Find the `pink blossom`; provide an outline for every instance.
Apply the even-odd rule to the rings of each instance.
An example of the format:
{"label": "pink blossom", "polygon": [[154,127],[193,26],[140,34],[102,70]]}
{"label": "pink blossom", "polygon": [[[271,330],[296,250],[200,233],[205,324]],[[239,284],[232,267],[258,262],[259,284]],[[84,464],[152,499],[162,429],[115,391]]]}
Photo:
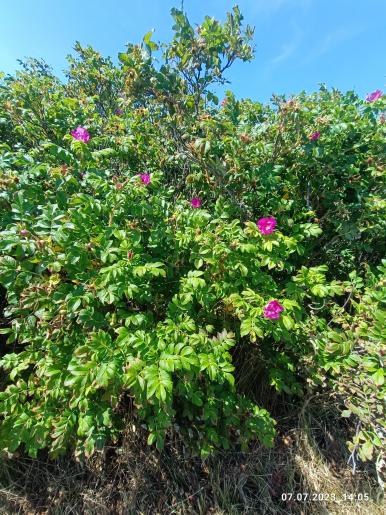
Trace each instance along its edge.
{"label": "pink blossom", "polygon": [[309,140],[315,141],[319,139],[321,135],[319,131],[316,131],[312,133],[309,138],[311,139]]}
{"label": "pink blossom", "polygon": [[191,202],[191,206],[194,208],[200,208],[201,206],[201,199],[197,197],[193,197],[195,198],[192,198]]}
{"label": "pink blossom", "polygon": [[220,102],[220,104],[222,107],[226,106],[226,105],[228,101],[228,100],[229,99],[225,98]]}
{"label": "pink blossom", "polygon": [[280,318],[280,315],[283,310],[284,312],[284,307],[276,300],[272,300],[265,306],[263,311],[264,315],[264,317],[272,320],[276,320]]}
{"label": "pink blossom", "polygon": [[77,140],[82,141],[85,143],[87,143],[90,139],[90,135],[86,128],[81,127],[77,127],[75,130],[71,131],[71,135]]}
{"label": "pink blossom", "polygon": [[366,101],[370,103],[377,101],[377,100],[383,96],[383,92],[380,90],[378,89],[373,92],[367,95],[366,97]]}
{"label": "pink blossom", "polygon": [[26,229],[22,229],[21,231],[20,229],[20,235],[23,236],[28,236],[30,232]]}
{"label": "pink blossom", "polygon": [[275,218],[273,217],[265,217],[267,218],[262,218],[258,220],[256,224],[260,232],[265,235],[271,234],[275,229],[277,222]]}
{"label": "pink blossom", "polygon": [[150,183],[151,182],[151,178],[150,174],[140,174],[140,178],[142,183],[146,185]]}

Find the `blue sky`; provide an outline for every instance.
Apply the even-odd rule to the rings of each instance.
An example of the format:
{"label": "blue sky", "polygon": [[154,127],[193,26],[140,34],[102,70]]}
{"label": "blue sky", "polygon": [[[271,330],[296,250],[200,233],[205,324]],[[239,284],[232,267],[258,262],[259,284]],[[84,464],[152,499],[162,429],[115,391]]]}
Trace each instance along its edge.
{"label": "blue sky", "polygon": [[[386,90],[386,0],[226,0],[185,0],[184,5],[191,22],[200,22],[206,14],[223,20],[226,12],[237,2],[245,18],[245,22],[255,26],[256,57],[252,63],[239,63],[229,71],[230,88],[239,96],[267,102],[272,93],[289,94],[305,90],[311,93],[322,82],[342,90],[355,89],[361,96],[378,88]],[[0,71],[13,72],[17,67],[16,59],[28,56],[44,58],[59,76],[66,65],[65,56],[70,53],[76,40],[93,46],[105,55],[116,56],[127,42],[139,42],[148,30],[155,28],[154,41],[168,41],[171,37],[170,7],[182,5],[180,0],[0,0]]]}

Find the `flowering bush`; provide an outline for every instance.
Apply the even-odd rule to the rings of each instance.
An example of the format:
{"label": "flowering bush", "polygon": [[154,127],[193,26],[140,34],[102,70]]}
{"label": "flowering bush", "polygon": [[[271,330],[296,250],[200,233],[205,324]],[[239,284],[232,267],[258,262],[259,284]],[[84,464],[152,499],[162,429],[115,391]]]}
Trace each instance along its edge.
{"label": "flowering bush", "polygon": [[77,140],[86,143],[90,140],[90,136],[86,128],[79,127],[72,131],[71,130],[71,135]]}
{"label": "flowering bush", "polygon": [[310,136],[310,140],[315,141],[319,139],[321,134],[320,133],[319,131],[315,131],[317,132],[313,132]]}
{"label": "flowering bush", "polygon": [[201,206],[201,202],[200,198],[196,197],[194,197],[191,201],[191,206],[194,208],[200,208]]}
{"label": "flowering bush", "polygon": [[270,234],[274,231],[277,224],[277,223],[276,219],[272,217],[267,217],[269,218],[262,218],[258,220],[257,225],[261,233],[266,235]]}
{"label": "flowering bush", "polygon": [[[2,330],[8,344],[0,363],[7,376],[0,397],[0,445],[12,452],[22,444],[32,456],[46,446],[54,456],[71,447],[87,455],[118,437],[131,412],[133,423],[146,425],[149,443],[162,447],[166,438],[179,434],[204,457],[216,448],[239,444],[244,448],[253,437],[271,446],[275,433],[273,419],[249,391],[247,396],[235,364],[243,360],[242,348],[249,347],[256,360],[247,360],[240,369],[286,395],[302,395],[311,384],[337,386],[335,365],[330,367],[325,345],[331,333],[345,333],[352,303],[346,300],[348,273],[375,269],[385,251],[384,128],[378,118],[384,107],[384,97],[369,101],[323,88],[312,96],[274,97],[270,105],[237,100],[229,91],[220,106],[212,85],[225,83],[224,73],[236,59],[251,60],[252,28],[241,29],[242,16],[236,7],[223,25],[208,17],[195,31],[182,11],[173,10],[175,36],[165,50],[163,66],[156,68],[152,53],[159,48],[148,32],[141,45],[129,45],[118,66],[91,49],[76,45],[77,57],[71,57],[67,83],[62,84],[42,62],[31,60],[13,77],[3,77],[0,90],[0,281],[7,293]],[[349,366],[347,347],[338,347],[333,357]]]}
{"label": "flowering bush", "polygon": [[383,94],[381,90],[378,89],[373,92],[367,95],[366,97],[366,101],[369,102],[374,102],[376,101],[383,96]]}
{"label": "flowering bush", "polygon": [[271,300],[264,308],[264,317],[274,320],[279,319],[281,313],[284,309],[282,305],[276,300]]}
{"label": "flowering bush", "polygon": [[146,185],[150,183],[151,182],[151,178],[149,174],[142,174],[140,175],[141,181],[142,183]]}

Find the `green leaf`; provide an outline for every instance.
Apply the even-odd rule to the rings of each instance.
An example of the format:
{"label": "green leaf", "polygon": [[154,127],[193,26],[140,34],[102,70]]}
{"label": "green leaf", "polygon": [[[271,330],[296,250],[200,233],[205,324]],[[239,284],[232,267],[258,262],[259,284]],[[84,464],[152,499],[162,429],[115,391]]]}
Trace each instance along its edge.
{"label": "green leaf", "polygon": [[111,362],[103,363],[99,364],[98,369],[98,371],[95,380],[98,385],[102,387],[106,387],[110,381],[115,376],[116,372],[116,365],[115,361],[109,361]]}
{"label": "green leaf", "polygon": [[384,371],[383,369],[378,369],[372,376],[371,375],[372,379],[377,386],[382,386],[384,383]]}
{"label": "green leaf", "polygon": [[240,327],[240,334],[242,337],[248,335],[249,335],[252,330],[252,320],[247,318],[247,319],[242,320]]}
{"label": "green leaf", "polygon": [[289,330],[293,328],[294,326],[294,320],[288,315],[284,315],[282,318],[283,325],[284,325],[287,330]]}

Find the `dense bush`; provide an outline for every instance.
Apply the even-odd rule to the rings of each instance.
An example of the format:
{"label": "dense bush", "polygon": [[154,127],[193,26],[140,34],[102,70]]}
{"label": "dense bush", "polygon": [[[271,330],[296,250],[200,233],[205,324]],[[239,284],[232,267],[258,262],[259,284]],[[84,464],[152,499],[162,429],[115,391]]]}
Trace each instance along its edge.
{"label": "dense bush", "polygon": [[353,444],[364,460],[380,454],[384,443],[384,335],[385,270],[376,271],[385,251],[384,98],[378,94],[366,100],[323,87],[316,94],[274,98],[270,105],[235,98],[229,91],[220,105],[212,86],[225,83],[224,73],[236,59],[252,59],[252,28],[241,29],[242,17],[236,7],[223,25],[208,17],[195,31],[181,11],[173,10],[175,37],[167,47],[155,44],[148,32],[141,45],[129,45],[118,66],[90,48],[76,46],[65,83],[61,83],[44,63],[30,59],[15,76],[3,76],[0,89],[0,231],[0,282],[8,291],[3,330],[10,348],[0,362],[7,375],[0,397],[2,447],[12,452],[22,443],[32,456],[47,446],[54,457],[71,446],[88,455],[119,435],[130,411],[149,431],[149,443],[162,447],[165,437],[180,433],[202,456],[238,441],[243,447],[255,436],[268,446],[274,441],[274,420],[240,386],[243,381],[233,365],[248,344],[255,359],[245,361],[242,370],[288,395],[301,395],[313,388],[329,388],[363,426]]}
{"label": "dense bush", "polygon": [[[386,439],[386,423],[385,402],[386,396],[384,363],[386,334],[386,313],[384,308],[386,301],[386,261],[373,273],[368,271],[365,283],[355,272],[351,273],[349,279],[345,284],[345,289],[349,294],[344,306],[335,306],[333,316],[325,329],[313,337],[313,341],[318,362],[316,382],[327,381],[347,408],[341,413],[348,418],[353,413],[357,418],[357,430],[353,442],[349,445],[352,451],[358,449],[359,457],[364,461],[376,457],[380,462]],[[350,300],[352,310],[344,309]]]}

